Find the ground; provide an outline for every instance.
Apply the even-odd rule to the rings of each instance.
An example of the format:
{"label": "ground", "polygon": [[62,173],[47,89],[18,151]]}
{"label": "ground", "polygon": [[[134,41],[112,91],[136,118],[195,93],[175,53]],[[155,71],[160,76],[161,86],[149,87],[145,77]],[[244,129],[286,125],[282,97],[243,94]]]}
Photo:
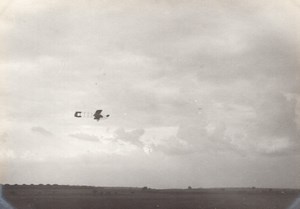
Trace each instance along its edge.
{"label": "ground", "polygon": [[293,204],[300,195],[300,190],[280,189],[237,188],[237,189],[230,188],[222,189],[177,189],[163,190],[151,189],[146,187],[142,188],[117,188],[99,187],[77,186],[41,185],[3,185],[4,198],[16,209],[160,209],[252,209],[290,209]]}

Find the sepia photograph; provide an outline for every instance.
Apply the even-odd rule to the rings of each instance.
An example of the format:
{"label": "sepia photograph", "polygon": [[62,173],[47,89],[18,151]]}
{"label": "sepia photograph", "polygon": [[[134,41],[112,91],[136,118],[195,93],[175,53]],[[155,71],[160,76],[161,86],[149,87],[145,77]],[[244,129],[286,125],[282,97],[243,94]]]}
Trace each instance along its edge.
{"label": "sepia photograph", "polygon": [[0,0],[0,209],[300,209],[300,0],[73,0]]}

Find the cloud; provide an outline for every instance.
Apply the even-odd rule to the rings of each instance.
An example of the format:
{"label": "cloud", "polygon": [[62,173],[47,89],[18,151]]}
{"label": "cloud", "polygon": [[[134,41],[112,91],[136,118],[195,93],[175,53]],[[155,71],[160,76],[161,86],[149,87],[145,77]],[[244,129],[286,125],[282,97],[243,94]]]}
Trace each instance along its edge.
{"label": "cloud", "polygon": [[[250,94],[258,90],[256,86],[264,85],[268,88],[275,88],[279,90],[290,91],[297,88],[295,76],[298,69],[296,53],[297,45],[291,35],[295,33],[291,28],[276,19],[268,18],[267,14],[272,13],[259,3],[249,3],[236,1],[240,10],[222,1],[207,2],[201,5],[194,1],[183,4],[166,1],[160,4],[153,2],[139,2],[135,4],[124,5],[121,3],[77,2],[74,6],[67,3],[34,3],[38,7],[31,11],[26,7],[15,4],[16,9],[9,12],[20,14],[11,29],[2,31],[6,40],[8,55],[16,68],[9,79],[11,92],[16,103],[27,107],[26,111],[14,114],[18,117],[45,118],[48,113],[58,118],[70,109],[82,105],[80,101],[85,101],[84,105],[95,106],[100,104],[112,110],[116,116],[113,122],[115,126],[135,128],[140,124],[144,127],[167,125],[178,125],[183,118],[192,116],[190,100],[201,98],[205,102],[215,100],[237,100],[243,102],[244,97],[253,98]],[[35,111],[44,108],[48,111],[42,114],[35,114]],[[145,9],[140,13],[139,7],[144,8],[146,4],[152,9]],[[120,117],[125,112],[131,116],[129,121],[127,117]],[[73,101],[68,106],[64,105],[67,101]],[[82,18],[78,16],[79,7]],[[19,73],[21,67],[24,73]],[[82,35],[82,30],[87,32]],[[52,97],[46,97],[49,93]]]}
{"label": "cloud", "polygon": [[135,145],[139,147],[143,147],[144,144],[143,141],[140,140],[140,138],[144,135],[145,131],[144,129],[138,129],[127,131],[126,131],[122,128],[120,128],[115,131],[115,135],[114,140],[118,140]]}
{"label": "cloud", "polygon": [[219,104],[213,108],[215,112],[208,112],[206,116],[202,115],[196,116],[190,120],[186,120],[180,125],[176,134],[159,140],[156,145],[152,145],[153,151],[160,151],[169,155],[185,155],[197,153],[216,153],[231,152],[240,155],[265,155],[267,156],[295,154],[300,150],[300,129],[297,123],[297,100],[275,91],[276,92],[264,92],[256,95],[253,106],[246,105],[236,105],[228,103]]}
{"label": "cloud", "polygon": [[212,129],[210,129],[208,125],[200,124],[196,125],[189,123],[180,126],[176,134],[172,136],[165,138],[161,138],[157,144],[151,144],[150,146],[153,151],[157,151],[162,152],[168,155],[186,155],[206,153],[214,154],[218,154],[222,153],[227,152],[239,153],[240,151],[226,138],[225,133],[226,130],[224,124],[220,124]]}
{"label": "cloud", "polygon": [[32,132],[40,134],[44,136],[50,137],[54,136],[54,134],[42,127],[36,126],[37,127],[32,127],[31,130]]}
{"label": "cloud", "polygon": [[76,133],[74,134],[69,134],[69,136],[70,136],[77,139],[86,141],[95,142],[99,142],[99,138],[97,136],[83,133]]}
{"label": "cloud", "polygon": [[4,132],[5,133],[0,134],[0,143],[6,143],[9,136],[8,137],[8,133]]}
{"label": "cloud", "polygon": [[248,135],[248,141],[257,143],[260,152],[271,153],[279,154],[285,152],[289,153],[289,152],[293,153],[295,150],[299,150],[300,146],[300,131],[299,127],[297,123],[297,102],[294,98],[288,99],[288,97],[280,93],[271,93],[265,98],[264,93],[257,104],[256,111],[257,116],[255,121],[251,123],[256,125],[250,125],[247,131]]}

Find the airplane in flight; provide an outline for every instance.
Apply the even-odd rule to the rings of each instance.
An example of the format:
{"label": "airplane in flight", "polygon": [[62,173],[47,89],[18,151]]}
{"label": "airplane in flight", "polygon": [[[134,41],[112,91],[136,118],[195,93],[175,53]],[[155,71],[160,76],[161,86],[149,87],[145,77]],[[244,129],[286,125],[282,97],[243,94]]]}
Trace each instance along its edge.
{"label": "airplane in flight", "polygon": [[110,115],[106,115],[104,116],[101,114],[103,110],[96,110],[94,114],[89,112],[85,112],[77,111],[75,112],[74,116],[78,118],[85,117],[91,117],[93,116],[96,121],[107,119]]}

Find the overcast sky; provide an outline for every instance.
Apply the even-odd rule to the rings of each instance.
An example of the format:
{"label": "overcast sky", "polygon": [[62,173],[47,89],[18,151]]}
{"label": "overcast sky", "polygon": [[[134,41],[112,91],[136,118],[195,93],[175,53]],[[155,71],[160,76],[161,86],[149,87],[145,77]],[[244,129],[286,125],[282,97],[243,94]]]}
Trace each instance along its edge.
{"label": "overcast sky", "polygon": [[[0,183],[39,184],[66,184],[108,186],[146,186],[154,188],[219,187],[277,187],[300,188],[300,181],[300,4],[300,0],[255,0],[250,2],[245,0],[200,0],[196,1],[156,0],[141,1],[101,0],[52,1],[28,0],[3,0],[0,4],[0,166]],[[101,108],[104,114],[110,114],[110,118],[98,122],[90,118],[74,118],[75,111],[92,112]]]}

